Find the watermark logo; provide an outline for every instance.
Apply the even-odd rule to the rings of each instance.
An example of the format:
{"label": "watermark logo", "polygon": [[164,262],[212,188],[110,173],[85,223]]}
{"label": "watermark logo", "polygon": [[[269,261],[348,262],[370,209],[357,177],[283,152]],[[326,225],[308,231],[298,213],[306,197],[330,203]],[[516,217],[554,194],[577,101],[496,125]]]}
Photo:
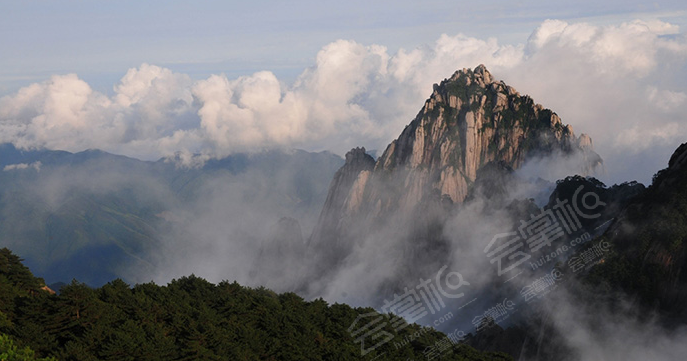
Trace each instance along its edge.
{"label": "watermark logo", "polygon": [[529,302],[535,298],[539,298],[550,292],[555,286],[558,282],[562,280],[563,275],[558,269],[554,269],[549,273],[537,279],[533,282],[522,289],[520,293],[524,298],[526,302]]}
{"label": "watermark logo", "polygon": [[514,310],[515,303],[513,301],[506,298],[503,301],[488,309],[481,315],[475,316],[472,321],[472,322],[475,327],[476,331],[478,332],[488,327],[492,324],[497,324],[507,319],[512,311]]}
{"label": "watermark logo", "polygon": [[530,266],[533,271],[556,259],[560,256],[572,250],[577,246],[585,243],[592,239],[591,234],[587,232],[578,237],[570,241],[570,245],[563,245],[559,247],[555,250],[543,255],[537,260],[533,262],[529,262]]}
{"label": "watermark logo", "polygon": [[[429,314],[434,314],[446,307],[444,299],[457,299],[466,295],[459,290],[464,286],[470,285],[459,272],[449,272],[444,274],[448,266],[444,265],[437,273],[434,279],[421,279],[418,285],[414,288],[404,288],[404,292],[400,294],[395,294],[391,300],[385,300],[381,309],[382,313],[372,312],[358,316],[348,330],[356,342],[361,344],[361,352],[363,356],[393,339],[393,335],[383,329],[389,324],[393,330],[397,332],[407,327],[410,323],[414,323]],[[367,320],[367,324],[361,325],[363,320]],[[390,318],[385,314],[391,314]]]}
{"label": "watermark logo", "polygon": [[[387,325],[386,317],[376,312],[369,312],[369,313],[358,315],[354,321],[348,329],[349,332],[354,339],[356,343],[360,343],[361,351],[363,356],[393,339],[394,335],[382,329]],[[367,323],[356,329],[356,326],[364,320],[368,320]],[[373,346],[366,347],[365,339],[368,339]]]}
{"label": "watermark logo", "polygon": [[438,341],[432,346],[427,347],[423,352],[423,354],[428,360],[432,360],[437,358],[444,352],[452,348],[454,344],[450,338],[446,337]]}
{"label": "watermark logo", "polygon": [[[596,244],[590,248],[580,253],[579,255],[571,257],[569,261],[568,260],[568,265],[571,269],[573,273],[575,273],[583,269],[588,265],[595,264],[610,248],[610,243],[603,241]],[[602,258],[599,262],[603,262]]]}
{"label": "watermark logo", "polygon": [[[588,192],[581,196],[579,195],[585,186],[579,186],[573,195],[572,204],[568,204],[568,200],[562,200],[557,199],[555,205],[549,209],[545,208],[537,215],[532,214],[529,220],[522,220],[518,230],[495,235],[484,250],[491,263],[497,265],[498,276],[501,276],[513,270],[530,259],[532,253],[551,246],[552,242],[561,238],[566,234],[571,235],[582,228],[581,219],[595,219],[601,216],[598,208],[606,205],[595,192]],[[589,213],[593,211],[597,213]]]}
{"label": "watermark logo", "polygon": [[458,344],[463,341],[466,335],[464,331],[456,329],[452,332],[447,334],[447,336],[436,342],[432,346],[428,346],[423,352],[423,354],[428,360],[432,360],[438,357],[447,350],[451,350],[454,345]]}
{"label": "watermark logo", "polygon": [[[529,220],[522,220],[516,230],[495,235],[484,250],[492,265],[496,263],[499,277],[506,274],[532,258],[532,254],[552,245],[555,240],[582,230],[582,219],[589,220],[599,218],[601,214],[599,207],[606,205],[595,192],[582,193],[584,186],[579,186],[574,193],[571,203],[557,199],[555,203],[550,209],[544,208],[537,215],[531,214]],[[445,272],[449,266],[445,265],[439,270],[434,278],[422,279],[414,288],[405,287],[402,293],[393,295],[391,299],[385,300],[379,312],[375,311],[359,315],[347,330],[359,345],[364,356],[394,339],[394,335],[388,331],[389,327],[395,332],[400,331],[430,314],[435,315],[446,307],[445,299],[457,299],[465,296],[463,286],[471,286],[459,272]],[[555,288],[564,276],[557,268],[524,287],[520,292],[526,303],[545,295]],[[514,310],[516,305],[512,300],[505,299],[474,318],[472,322],[478,331],[487,326],[507,319]],[[569,259],[569,265],[573,272],[577,272],[601,257],[608,249],[608,243],[603,242]],[[437,357],[465,337],[464,331],[457,331],[424,350],[425,356],[430,360]],[[570,242],[570,247],[566,244],[530,266],[534,270],[574,247],[591,239],[588,232]],[[426,332],[431,328],[423,328],[396,343],[397,348],[406,345]],[[450,312],[437,320],[441,322],[454,317]]]}

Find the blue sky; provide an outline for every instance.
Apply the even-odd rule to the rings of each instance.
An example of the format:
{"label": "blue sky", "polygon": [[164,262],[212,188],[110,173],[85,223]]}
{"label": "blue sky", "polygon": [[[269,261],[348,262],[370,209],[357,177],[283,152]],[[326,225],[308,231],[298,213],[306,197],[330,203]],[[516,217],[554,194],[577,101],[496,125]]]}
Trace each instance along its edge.
{"label": "blue sky", "polygon": [[383,44],[393,51],[401,47],[411,49],[434,41],[442,32],[451,35],[460,33],[479,38],[497,37],[502,44],[523,42],[534,28],[545,19],[577,20],[600,24],[643,18],[657,18],[678,25],[685,25],[685,5],[679,1],[648,2],[644,1],[461,1],[352,1],[342,2],[303,1],[166,1],[1,1],[0,6],[0,48],[3,54],[0,58],[0,96],[15,91],[21,86],[48,78],[52,74],[76,73],[99,91],[109,91],[126,70],[144,63],[151,63],[199,77],[222,72],[231,77],[250,74],[260,70],[270,70],[286,81],[292,80],[306,67],[310,66],[319,48],[338,39],[351,39],[364,44]]}

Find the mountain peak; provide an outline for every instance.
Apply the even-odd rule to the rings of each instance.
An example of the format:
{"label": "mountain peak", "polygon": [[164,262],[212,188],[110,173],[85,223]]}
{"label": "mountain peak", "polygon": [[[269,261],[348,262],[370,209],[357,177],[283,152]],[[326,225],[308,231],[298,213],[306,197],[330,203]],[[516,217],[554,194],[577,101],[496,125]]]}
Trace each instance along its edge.
{"label": "mountain peak", "polygon": [[456,71],[450,79],[450,81],[455,81],[461,79],[467,79],[468,83],[466,84],[474,83],[479,85],[485,87],[490,84],[494,81],[492,75],[487,69],[485,65],[481,64],[473,69],[465,68],[461,70]]}
{"label": "mountain peak", "polygon": [[345,158],[346,164],[366,164],[371,162],[374,163],[374,159],[366,153],[365,147],[357,147],[352,149],[346,153]]}
{"label": "mountain peak", "polygon": [[[516,170],[530,158],[544,156],[555,153],[570,154],[577,152],[590,153],[585,158],[592,164],[581,167],[579,173],[584,173],[602,163],[600,159],[593,151],[591,138],[584,134],[576,138],[570,125],[564,125],[556,113],[536,103],[527,95],[521,95],[513,88],[500,81],[495,81],[483,64],[473,70],[465,69],[455,72],[451,77],[434,86],[433,91],[416,117],[388,147],[376,164],[376,169],[392,170],[398,168],[409,168],[428,173],[408,176],[434,180],[426,190],[436,189],[447,195],[455,202],[462,202],[467,194],[467,188],[474,181],[479,168],[492,161],[502,162]],[[414,195],[415,200],[421,199],[422,195]]]}
{"label": "mountain peak", "polygon": [[682,143],[676,150],[671,157],[669,161],[669,167],[674,168],[674,167],[683,166],[687,163],[687,143]]}
{"label": "mountain peak", "polygon": [[361,148],[355,148],[346,155],[346,164],[338,171],[331,184],[328,197],[310,242],[319,245],[328,256],[326,264],[346,253],[346,249],[351,247],[352,225],[367,222],[386,219],[392,214],[414,214],[420,205],[436,202],[442,203],[463,203],[474,184],[479,170],[489,164],[497,164],[504,169],[518,169],[529,159],[552,155],[563,156],[581,152],[583,164],[577,172],[583,174],[601,164],[601,158],[593,151],[591,138],[587,135],[575,136],[571,126],[564,124],[556,113],[536,103],[528,95],[522,95],[502,81],[497,81],[483,64],[475,68],[458,70],[449,78],[433,86],[433,91],[416,116],[390,144],[376,162]]}

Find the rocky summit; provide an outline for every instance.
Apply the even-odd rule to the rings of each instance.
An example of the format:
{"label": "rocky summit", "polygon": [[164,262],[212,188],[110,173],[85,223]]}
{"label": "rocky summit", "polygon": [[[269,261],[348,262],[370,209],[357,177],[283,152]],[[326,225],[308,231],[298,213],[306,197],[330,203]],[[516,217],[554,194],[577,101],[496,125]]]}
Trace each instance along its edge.
{"label": "rocky summit", "polygon": [[463,203],[481,168],[490,163],[495,162],[516,170],[529,160],[548,156],[579,157],[580,163],[576,173],[586,176],[602,165],[602,160],[593,150],[591,138],[585,134],[576,137],[571,126],[562,123],[558,115],[501,81],[496,81],[483,64],[473,70],[465,69],[457,71],[449,78],[433,86],[433,91],[418,114],[375,162],[362,148],[353,149],[346,156],[346,163],[339,171],[333,181],[318,224],[315,228],[310,242],[336,248],[351,231],[351,224],[361,225],[361,221],[389,219],[390,214],[412,214],[421,204],[438,200],[442,203]]}

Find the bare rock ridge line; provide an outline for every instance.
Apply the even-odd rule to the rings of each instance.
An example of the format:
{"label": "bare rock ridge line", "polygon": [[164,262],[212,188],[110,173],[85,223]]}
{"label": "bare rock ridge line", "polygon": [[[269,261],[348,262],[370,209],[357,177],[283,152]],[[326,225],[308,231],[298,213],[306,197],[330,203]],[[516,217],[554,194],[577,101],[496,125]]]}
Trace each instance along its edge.
{"label": "bare rock ridge line", "polygon": [[403,212],[410,213],[421,203],[432,198],[459,204],[463,202],[480,169],[491,162],[496,162],[517,170],[529,159],[551,155],[581,155],[582,163],[578,173],[585,175],[602,165],[602,160],[593,150],[591,138],[585,134],[576,137],[571,126],[563,124],[556,113],[536,103],[528,95],[520,95],[514,88],[494,79],[483,64],[472,70],[463,68],[433,87],[433,91],[415,118],[405,128],[397,139],[391,142],[376,162],[361,148],[355,148],[346,155],[346,163],[337,173],[333,180],[318,223],[310,239],[311,244],[325,244],[329,247],[337,247],[344,233],[350,233],[351,224],[357,224],[356,219],[382,219],[393,213]]}

